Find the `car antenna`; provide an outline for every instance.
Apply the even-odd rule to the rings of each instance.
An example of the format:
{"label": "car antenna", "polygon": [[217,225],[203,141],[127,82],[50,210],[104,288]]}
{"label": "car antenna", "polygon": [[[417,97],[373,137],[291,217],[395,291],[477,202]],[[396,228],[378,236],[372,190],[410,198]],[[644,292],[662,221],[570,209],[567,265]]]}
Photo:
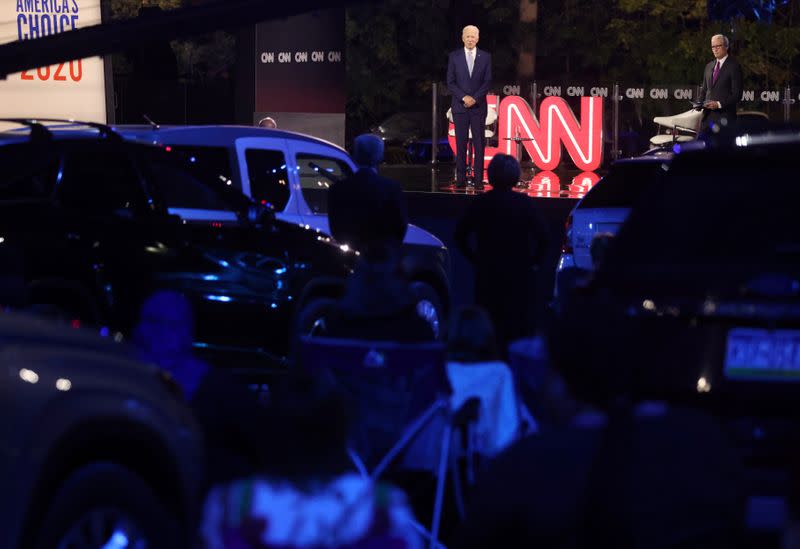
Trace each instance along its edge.
{"label": "car antenna", "polygon": [[151,129],[154,131],[159,130],[160,126],[150,118],[147,114],[142,115],[145,121],[151,125]]}

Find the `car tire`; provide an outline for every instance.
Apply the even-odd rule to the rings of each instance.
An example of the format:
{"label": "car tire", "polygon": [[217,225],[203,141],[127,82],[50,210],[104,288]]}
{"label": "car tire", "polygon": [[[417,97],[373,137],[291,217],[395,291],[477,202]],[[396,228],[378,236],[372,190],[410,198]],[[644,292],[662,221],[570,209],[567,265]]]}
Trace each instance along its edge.
{"label": "car tire", "polygon": [[416,303],[417,313],[428,322],[433,330],[437,340],[443,340],[445,336],[446,326],[445,312],[442,300],[439,295],[432,286],[424,282],[418,281],[411,282],[411,291],[415,297]]}
{"label": "car tire", "polygon": [[165,549],[183,546],[180,524],[174,515],[160,500],[151,487],[140,477],[131,471],[117,464],[101,462],[85,466],[71,474],[61,486],[49,504],[43,521],[34,527],[36,533],[34,547],[38,549],[57,549],[113,546],[115,541],[126,541],[125,547],[146,547],[150,549]]}

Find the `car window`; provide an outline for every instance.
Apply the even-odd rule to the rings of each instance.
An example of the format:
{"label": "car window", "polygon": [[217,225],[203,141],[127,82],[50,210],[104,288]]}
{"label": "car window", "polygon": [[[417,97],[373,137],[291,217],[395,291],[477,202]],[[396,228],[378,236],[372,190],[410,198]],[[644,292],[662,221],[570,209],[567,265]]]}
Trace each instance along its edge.
{"label": "car window", "polygon": [[[214,190],[214,186],[230,184],[230,180],[221,181],[219,170],[204,174],[202,168],[211,165],[206,162],[199,166],[191,160],[193,153],[187,150],[177,151],[171,148],[143,147],[141,151],[143,171],[149,184],[155,191],[166,207],[172,211],[176,209],[225,210],[234,209]],[[202,174],[206,182],[197,178],[195,174]]]}
{"label": "car window", "polygon": [[296,155],[300,182],[304,198],[314,214],[327,214],[327,190],[334,181],[342,179],[352,175],[352,171],[347,163],[339,159],[317,154],[301,153]]}
{"label": "car window", "polygon": [[601,179],[586,195],[580,204],[580,208],[631,208],[637,203],[641,195],[653,182],[661,171],[662,162],[656,161],[652,162],[627,162],[614,165],[606,176]]}
{"label": "car window", "polygon": [[57,156],[54,150],[50,148],[37,146],[30,143],[18,143],[0,147],[0,164],[3,168],[0,174],[0,200],[10,200],[42,198],[51,195],[57,167]]}
{"label": "car window", "polygon": [[72,143],[65,146],[63,169],[57,185],[57,197],[63,206],[98,214],[120,214],[129,216],[146,211],[148,200],[126,148],[115,143],[99,143],[93,141]]}
{"label": "car window", "polygon": [[173,163],[191,174],[194,178],[207,185],[216,184],[220,182],[228,183],[232,181],[232,167],[230,151],[226,148],[219,147],[184,145],[168,145],[163,149],[170,154]]}
{"label": "car window", "polygon": [[276,211],[282,211],[286,206],[290,196],[290,192],[286,160],[283,151],[259,149],[246,149],[245,156],[250,184],[250,193],[253,200]]}

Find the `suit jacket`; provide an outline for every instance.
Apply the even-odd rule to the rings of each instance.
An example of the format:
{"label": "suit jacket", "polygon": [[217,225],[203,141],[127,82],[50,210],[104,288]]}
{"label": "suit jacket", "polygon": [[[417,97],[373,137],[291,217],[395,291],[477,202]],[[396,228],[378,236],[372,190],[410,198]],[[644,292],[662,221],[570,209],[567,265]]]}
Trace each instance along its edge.
{"label": "suit jacket", "polygon": [[736,107],[742,96],[743,80],[741,67],[736,60],[728,56],[720,69],[716,83],[712,83],[713,79],[713,71],[716,63],[716,59],[708,63],[705,68],[700,98],[704,101],[711,100],[720,102],[723,108],[719,111],[713,111],[732,117],[736,117]]}
{"label": "suit jacket", "polygon": [[473,108],[485,112],[487,108],[486,97],[492,82],[491,63],[491,55],[487,52],[476,48],[476,55],[472,75],[469,74],[464,48],[460,48],[449,54],[447,77],[447,86],[452,95],[451,109],[453,113],[462,113],[468,110],[462,102],[462,98],[468,95],[473,97],[477,103]]}

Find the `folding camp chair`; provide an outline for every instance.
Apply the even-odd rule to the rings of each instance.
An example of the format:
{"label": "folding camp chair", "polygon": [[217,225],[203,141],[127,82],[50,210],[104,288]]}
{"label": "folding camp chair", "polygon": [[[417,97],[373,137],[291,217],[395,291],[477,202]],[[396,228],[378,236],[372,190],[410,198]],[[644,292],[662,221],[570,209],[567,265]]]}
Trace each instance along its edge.
{"label": "folding camp chair", "polygon": [[[351,456],[361,471],[376,480],[393,465],[406,464],[421,457],[409,467],[433,470],[436,477],[436,490],[430,532],[423,532],[430,541],[430,547],[437,547],[444,496],[446,473],[454,462],[450,445],[455,421],[471,415],[451,411],[448,397],[451,391],[445,369],[445,349],[442,343],[404,343],[366,341],[305,336],[300,340],[300,365],[309,371],[328,376],[343,389],[349,400],[355,429],[351,441]],[[456,483],[456,496],[460,495],[460,486]],[[459,482],[455,473],[454,482]]]}

